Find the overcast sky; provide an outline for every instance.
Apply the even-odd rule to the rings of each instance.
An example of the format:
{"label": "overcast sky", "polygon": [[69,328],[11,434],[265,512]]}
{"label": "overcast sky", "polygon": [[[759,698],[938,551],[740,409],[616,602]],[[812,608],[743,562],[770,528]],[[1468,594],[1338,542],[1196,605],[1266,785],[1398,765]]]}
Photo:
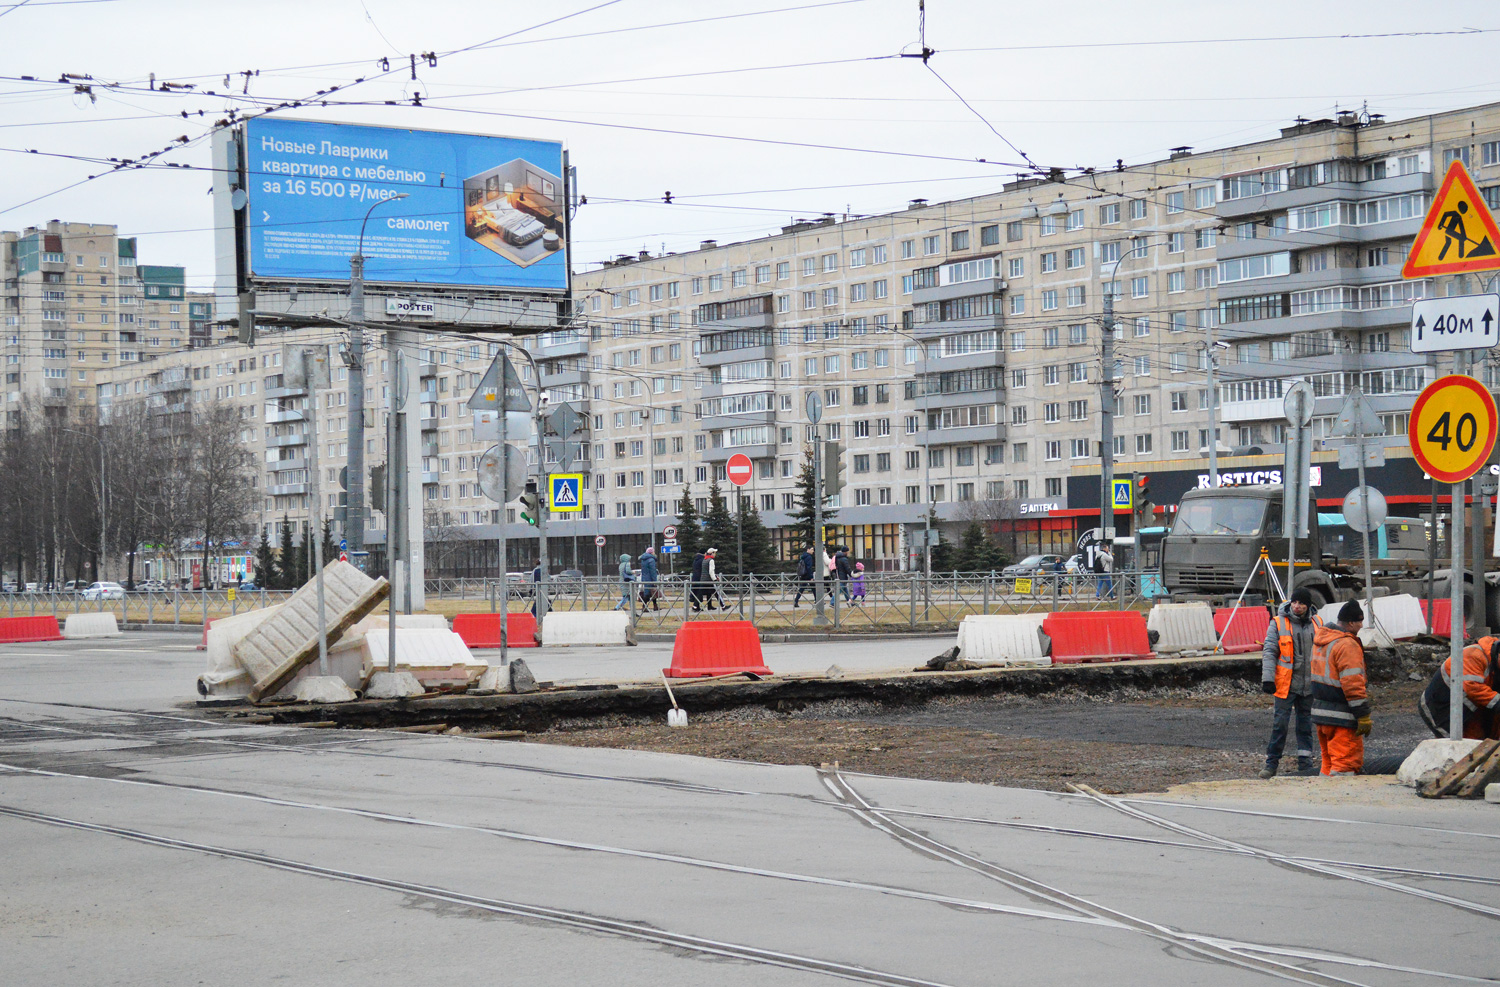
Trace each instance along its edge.
{"label": "overcast sky", "polygon": [[[366,79],[327,98],[354,104],[282,111],[300,118],[559,139],[567,144],[588,202],[575,219],[573,260],[581,272],[620,252],[693,249],[701,239],[738,240],[770,233],[793,217],[889,212],[915,196],[936,200],[993,191],[1025,165],[1101,168],[1153,160],[1182,144],[1205,150],[1270,137],[1292,118],[1363,108],[1395,118],[1500,100],[1500,5],[1491,0],[1224,3],[1214,0],[1045,4],[979,0],[927,0],[926,45],[936,52],[924,67],[921,53],[917,0],[856,0],[800,4],[792,0],[579,0],[563,3],[338,0],[174,3],[139,0],[0,0],[0,229],[18,230],[53,219],[112,223],[140,240],[142,262],[186,265],[191,285],[209,287],[213,264],[208,172],[173,167],[100,174],[108,165],[18,152],[134,159],[190,137],[156,162],[207,167],[209,129],[231,106],[244,112]],[[54,83],[63,72],[93,76],[91,94]],[[194,84],[194,90],[151,91],[155,80]],[[421,58],[413,81],[408,55],[435,51],[436,67]]]}

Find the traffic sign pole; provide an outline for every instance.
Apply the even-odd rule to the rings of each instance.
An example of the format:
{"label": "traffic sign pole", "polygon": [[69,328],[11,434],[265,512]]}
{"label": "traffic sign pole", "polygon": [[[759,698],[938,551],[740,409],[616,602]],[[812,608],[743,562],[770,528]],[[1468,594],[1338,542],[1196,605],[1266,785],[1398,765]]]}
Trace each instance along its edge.
{"label": "traffic sign pole", "polygon": [[[1451,485],[1452,536],[1450,557],[1450,698],[1449,738],[1455,740],[1462,739],[1463,702],[1464,698],[1462,678],[1464,630],[1464,583],[1462,578],[1463,566],[1465,513],[1464,496],[1464,483],[1460,480]],[[1467,351],[1457,351],[1454,356],[1455,373],[1466,371]],[[1486,597],[1481,587],[1475,587],[1482,602]]]}

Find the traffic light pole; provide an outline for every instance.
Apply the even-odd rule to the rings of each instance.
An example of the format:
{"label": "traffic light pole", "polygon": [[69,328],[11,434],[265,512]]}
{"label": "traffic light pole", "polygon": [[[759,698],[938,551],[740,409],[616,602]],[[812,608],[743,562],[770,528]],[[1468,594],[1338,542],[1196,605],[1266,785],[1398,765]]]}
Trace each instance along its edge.
{"label": "traffic light pole", "polygon": [[545,406],[541,398],[540,378],[537,379],[538,397],[535,418],[537,465],[537,500],[536,523],[538,540],[539,578],[536,584],[536,617],[539,633],[548,608],[548,600],[545,588],[547,581],[549,565],[546,531],[547,518],[550,508],[550,492],[547,487],[547,475],[545,455],[544,420],[543,411]]}
{"label": "traffic light pole", "polygon": [[497,421],[497,449],[500,461],[501,491],[499,508],[497,512],[498,584],[496,594],[499,604],[500,620],[500,662],[502,667],[508,666],[508,617],[509,609],[507,564],[506,499],[507,493],[506,486],[509,480],[507,438],[506,387],[502,376],[496,413]]}

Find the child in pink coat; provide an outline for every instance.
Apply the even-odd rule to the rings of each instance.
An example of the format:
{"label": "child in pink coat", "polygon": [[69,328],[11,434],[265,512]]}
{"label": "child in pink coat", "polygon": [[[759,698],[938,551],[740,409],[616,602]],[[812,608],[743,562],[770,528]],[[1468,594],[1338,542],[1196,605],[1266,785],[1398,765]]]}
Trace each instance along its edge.
{"label": "child in pink coat", "polygon": [[862,602],[866,594],[864,571],[864,564],[856,563],[854,569],[854,574],[851,581],[851,602],[856,603]]}

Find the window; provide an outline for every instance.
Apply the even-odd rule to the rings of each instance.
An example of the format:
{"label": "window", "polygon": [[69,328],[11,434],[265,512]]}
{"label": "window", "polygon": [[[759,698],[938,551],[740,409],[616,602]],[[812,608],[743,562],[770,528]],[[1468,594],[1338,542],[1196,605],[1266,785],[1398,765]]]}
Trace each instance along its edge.
{"label": "window", "polygon": [[1186,290],[1185,277],[1185,271],[1175,271],[1169,272],[1167,278],[1168,288],[1167,286],[1168,293],[1179,293]]}
{"label": "window", "polygon": [[1081,209],[1069,211],[1067,215],[1066,228],[1069,231],[1075,231],[1084,229],[1084,211]]}
{"label": "window", "polygon": [[1212,267],[1200,268],[1195,270],[1195,288],[1198,290],[1205,290],[1215,287],[1217,269]]}
{"label": "window", "polygon": [[1008,260],[1008,276],[1011,278],[1019,278],[1024,276],[1025,270],[1025,257],[1015,257]]}
{"label": "window", "polygon": [[1102,264],[1111,264],[1119,261],[1121,256],[1121,241],[1109,241],[1100,244],[1100,260]]}
{"label": "window", "polygon": [[885,279],[878,279],[873,282],[873,297],[878,300],[888,298],[888,281]]}
{"label": "window", "polygon": [[1060,421],[1060,412],[1061,406],[1060,402],[1050,402],[1043,405],[1044,412],[1043,421],[1050,424]]}
{"label": "window", "polygon": [[1066,294],[1066,303],[1068,307],[1078,307],[1083,306],[1086,302],[1086,291],[1085,286],[1081,285],[1067,287]]}
{"label": "window", "polygon": [[[1042,311],[1052,311],[1058,309],[1058,293],[1056,289],[1044,290],[1041,294],[1041,307]],[[1055,329],[1051,330],[1055,335]]]}
{"label": "window", "polygon": [[1088,400],[1073,400],[1069,402],[1069,421],[1085,421],[1088,417]]}
{"label": "window", "polygon": [[1086,362],[1078,361],[1069,364],[1069,379],[1070,383],[1088,383],[1088,365]]}
{"label": "window", "polygon": [[790,279],[790,275],[791,265],[789,261],[777,262],[776,269],[776,278],[778,281]]}
{"label": "window", "polygon": [[933,255],[939,253],[941,248],[940,241],[940,237],[936,235],[932,235],[923,237],[923,255]]}
{"label": "window", "polygon": [[1049,461],[1060,460],[1062,457],[1061,452],[1062,448],[1062,444],[1060,440],[1050,440],[1045,442],[1044,447],[1044,458]]}
{"label": "window", "polygon": [[1166,193],[1166,211],[1169,215],[1183,212],[1185,207],[1184,203],[1185,193],[1181,191],[1175,191]]}
{"label": "window", "polygon": [[998,224],[980,227],[980,242],[981,246],[989,246],[998,245],[1000,241]]}
{"label": "window", "polygon": [[1138,356],[1134,358],[1134,372],[1135,376],[1150,376],[1151,371],[1150,366],[1150,356]]}
{"label": "window", "polygon": [[1099,221],[1100,225],[1107,225],[1116,224],[1120,222],[1121,215],[1119,203],[1113,203],[1099,206]]}
{"label": "window", "polygon": [[1021,352],[1025,350],[1025,331],[1014,331],[1009,334],[1010,340],[1010,350],[1013,352]]}
{"label": "window", "polygon": [[1025,296],[1020,294],[1011,295],[1010,302],[1010,313],[1013,315],[1020,315],[1025,313]]}
{"label": "window", "polygon": [[1148,277],[1144,276],[1138,276],[1131,279],[1131,292],[1133,298],[1146,298],[1149,292]]}
{"label": "window", "polygon": [[711,274],[708,279],[708,291],[721,291],[723,288],[723,274]]}
{"label": "window", "polygon": [[1204,228],[1195,231],[1195,249],[1211,249],[1216,246],[1217,238],[1217,228]]}
{"label": "window", "polygon": [[1171,451],[1175,453],[1186,452],[1190,451],[1189,446],[1189,430],[1173,430],[1170,435]]}
{"label": "window", "polygon": [[1151,398],[1150,394],[1138,394],[1133,396],[1133,408],[1134,414],[1138,416],[1150,414]]}
{"label": "window", "polygon": [[1290,273],[1290,252],[1254,255],[1218,262],[1218,279],[1221,284],[1253,279],[1286,275]]}
{"label": "window", "polygon": [[1176,232],[1168,234],[1168,253],[1181,253],[1185,251],[1186,247],[1186,234],[1182,232]]}
{"label": "window", "polygon": [[1149,336],[1151,325],[1149,317],[1135,317],[1134,324],[1134,335],[1138,338]]}
{"label": "window", "polygon": [[1067,269],[1074,269],[1081,268],[1084,263],[1084,249],[1081,247],[1069,248],[1065,253],[1065,265]]}
{"label": "window", "polygon": [[956,230],[951,232],[950,237],[950,250],[955,251],[968,250],[969,246],[970,235],[968,230]]}
{"label": "window", "polygon": [[1075,459],[1080,459],[1089,458],[1090,454],[1089,450],[1090,440],[1079,438],[1070,439],[1070,458]]}
{"label": "window", "polygon": [[1040,255],[1040,269],[1042,273],[1050,273],[1057,271],[1057,256],[1056,252],[1046,252]]}
{"label": "window", "polygon": [[1445,170],[1455,161],[1462,161],[1466,169],[1469,165],[1469,149],[1467,145],[1458,147],[1448,148],[1443,151],[1443,165]]}
{"label": "window", "polygon": [[1019,426],[1027,424],[1028,416],[1028,408],[1024,405],[1013,405],[1011,408],[1011,424]]}
{"label": "window", "polygon": [[1006,226],[1007,242],[1015,242],[1023,239],[1024,235],[1024,225],[1023,221],[1018,220],[1008,222]]}
{"label": "window", "polygon": [[1148,454],[1153,451],[1152,435],[1148,433],[1146,434],[1138,434],[1135,438],[1135,450],[1137,455]]}
{"label": "window", "polygon": [[915,257],[915,241],[911,240],[907,240],[901,242],[901,255],[902,259],[911,259]]}
{"label": "window", "polygon": [[1179,351],[1174,351],[1169,354],[1169,369],[1171,373],[1181,373],[1187,371],[1187,358],[1186,353]]}
{"label": "window", "polygon": [[1195,209],[1211,209],[1216,203],[1216,189],[1212,186],[1204,186],[1193,189]]}
{"label": "window", "polygon": [[823,254],[821,260],[821,265],[823,273],[832,273],[838,271],[838,254],[834,253]]}
{"label": "window", "polygon": [[823,307],[832,307],[837,306],[839,298],[839,289],[836,287],[822,289],[822,303]]}

